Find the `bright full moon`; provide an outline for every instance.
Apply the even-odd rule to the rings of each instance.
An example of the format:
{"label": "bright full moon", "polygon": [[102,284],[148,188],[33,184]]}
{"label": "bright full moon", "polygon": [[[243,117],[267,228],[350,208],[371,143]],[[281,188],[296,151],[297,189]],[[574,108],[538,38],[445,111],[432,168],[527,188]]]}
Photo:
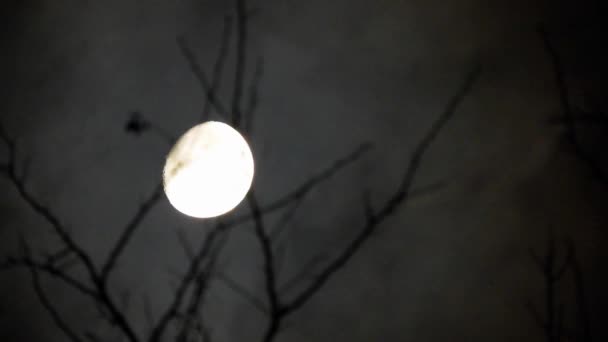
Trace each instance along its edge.
{"label": "bright full moon", "polygon": [[179,211],[192,217],[203,218],[215,217],[226,213],[235,208],[244,198],[251,187],[254,171],[254,163],[251,151],[247,143],[240,133],[228,125],[220,122],[209,121],[193,127],[181,136],[168,155],[163,172],[164,189],[170,203]]}

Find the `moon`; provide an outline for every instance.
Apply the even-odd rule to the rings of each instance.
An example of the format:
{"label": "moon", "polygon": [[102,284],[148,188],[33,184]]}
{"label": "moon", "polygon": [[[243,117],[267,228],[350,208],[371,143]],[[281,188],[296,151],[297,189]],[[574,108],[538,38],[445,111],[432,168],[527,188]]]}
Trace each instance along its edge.
{"label": "moon", "polygon": [[251,150],[247,142],[239,132],[227,124],[215,121],[208,121],[191,128],[179,138],[168,154],[163,171],[163,182],[165,194],[174,208],[186,215],[198,218],[209,218],[219,216],[232,210],[245,198],[251,186],[254,174],[254,162]]}

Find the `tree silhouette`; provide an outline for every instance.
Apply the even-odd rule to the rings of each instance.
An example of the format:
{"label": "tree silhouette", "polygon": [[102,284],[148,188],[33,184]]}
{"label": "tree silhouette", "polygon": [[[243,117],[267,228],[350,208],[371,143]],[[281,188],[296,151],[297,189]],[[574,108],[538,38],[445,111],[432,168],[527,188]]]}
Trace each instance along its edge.
{"label": "tree silhouette", "polygon": [[[216,277],[250,303],[267,320],[259,340],[269,342],[275,339],[285,320],[309,302],[337,272],[343,268],[388,218],[405,205],[410,198],[425,189],[414,189],[416,174],[429,147],[454,115],[480,74],[479,65],[466,73],[462,84],[417,143],[392,193],[382,200],[374,204],[366,193],[363,197],[361,207],[362,216],[356,232],[344,246],[330,257],[312,256],[292,278],[280,284],[275,230],[268,226],[267,216],[272,213],[280,213],[279,226],[287,224],[301,203],[312,190],[361,158],[371,147],[369,143],[362,144],[275,200],[265,203],[259,202],[255,186],[248,194],[245,200],[250,212],[242,215],[229,214],[217,220],[197,246],[192,246],[185,237],[179,236],[183,248],[188,257],[185,274],[180,277],[168,306],[159,312],[151,312],[146,308],[141,308],[153,322],[145,335],[141,334],[121,306],[112,279],[120,260],[142,226],[142,221],[164,197],[160,180],[124,226],[104,258],[97,260],[74,238],[61,218],[28,188],[28,176],[22,164],[17,140],[1,125],[0,136],[8,151],[7,161],[1,165],[2,172],[28,206],[48,224],[61,243],[60,249],[46,253],[34,253],[27,240],[21,237],[21,255],[7,257],[2,264],[3,269],[23,268],[30,272],[32,284],[40,302],[52,318],[55,324],[70,341],[103,341],[105,337],[75,326],[61,315],[58,302],[50,297],[44,287],[40,277],[54,278],[75,292],[83,295],[123,339],[132,342],[146,341],[157,342],[173,339],[181,342],[210,340],[211,335],[201,314],[210,279]],[[212,112],[238,130],[249,139],[254,139],[252,128],[258,102],[258,91],[263,72],[263,61],[262,57],[252,58],[248,55],[249,21],[251,11],[244,0],[236,0],[234,14],[226,16],[218,55],[210,73],[204,71],[184,36],[175,39],[180,51],[200,85],[205,102],[201,117],[205,122]],[[263,293],[257,294],[223,274],[217,263],[217,258],[226,242],[230,229],[245,223],[251,223],[260,252],[264,282]],[[140,112],[133,112],[124,127],[126,132],[135,135],[155,133],[171,144],[176,139],[160,127],[149,121]],[[222,81],[228,76],[232,77],[232,91],[228,99],[222,98],[216,93]],[[234,73],[227,76],[224,68],[231,51],[235,57]],[[86,278],[76,277],[74,269],[76,265],[84,270]],[[285,291],[296,282],[299,290]],[[234,51],[229,50],[234,42]]]}

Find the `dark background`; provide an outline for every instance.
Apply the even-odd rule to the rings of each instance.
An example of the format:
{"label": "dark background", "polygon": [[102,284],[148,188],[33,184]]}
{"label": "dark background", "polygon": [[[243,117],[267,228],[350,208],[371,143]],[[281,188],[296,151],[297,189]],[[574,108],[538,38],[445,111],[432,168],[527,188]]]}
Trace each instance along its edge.
{"label": "dark background", "polygon": [[[559,55],[573,104],[582,110],[605,113],[606,99],[605,9],[596,1],[440,1],[436,0],[320,1],[273,0],[250,3],[257,9],[251,22],[250,55],[264,57],[265,66],[252,142],[256,166],[255,186],[262,199],[271,199],[287,191],[362,142],[375,143],[367,157],[315,192],[295,217],[285,241],[289,248],[282,265],[288,274],[318,252],[339,249],[361,217],[360,196],[368,188],[378,199],[392,191],[409,154],[475,62],[483,65],[481,77],[426,156],[413,187],[432,189],[410,200],[301,311],[289,319],[278,341],[543,341],[545,337],[525,305],[529,299],[542,308],[544,279],[528,253],[532,248],[542,254],[551,230],[562,254],[564,239],[571,238],[581,263],[588,310],[594,341],[608,339],[603,316],[608,305],[606,257],[607,185],[578,154],[566,136],[552,62],[537,29],[541,24]],[[110,0],[99,2],[76,0],[4,1],[0,6],[1,121],[10,134],[19,138],[21,154],[31,157],[28,187],[69,225],[72,233],[95,256],[103,256],[120,228],[158,180],[169,145],[152,135],[132,136],[122,128],[134,109],[176,137],[199,121],[204,98],[175,41],[182,33],[206,67],[212,63],[219,41],[223,16],[234,8],[231,1]],[[114,287],[132,291],[132,318],[143,328],[142,294],[148,294],[155,309],[165,303],[171,291],[172,271],[185,262],[174,229],[183,228],[196,240],[206,228],[178,213],[164,200],[150,214],[120,265]],[[35,299],[26,273],[5,270],[0,276],[0,341],[63,341],[62,337]],[[30,210],[4,178],[0,182],[0,251],[2,256],[17,253],[17,235],[24,234],[40,250],[58,243],[41,219]],[[210,300],[208,319],[216,341],[254,341],[263,318],[231,293],[218,287]],[[221,265],[233,278],[253,289],[261,289],[257,246],[245,227],[233,233]],[[56,283],[48,286],[67,318],[78,326],[94,327],[99,324],[94,308]],[[586,125],[578,128],[581,146],[602,168],[608,146],[604,128]],[[569,326],[577,320],[574,284],[567,278],[559,289]]]}

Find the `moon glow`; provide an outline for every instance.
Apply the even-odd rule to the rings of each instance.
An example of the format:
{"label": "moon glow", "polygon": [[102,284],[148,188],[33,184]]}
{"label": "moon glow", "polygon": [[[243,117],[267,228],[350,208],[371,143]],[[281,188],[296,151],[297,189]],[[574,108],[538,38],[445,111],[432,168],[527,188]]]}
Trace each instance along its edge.
{"label": "moon glow", "polygon": [[186,215],[198,218],[207,218],[219,216],[232,210],[244,199],[251,186],[254,173],[254,161],[249,145],[240,133],[230,126],[221,122],[209,121],[193,127],[180,137],[169,153],[163,171],[163,178],[164,190],[169,201],[177,210]]}

